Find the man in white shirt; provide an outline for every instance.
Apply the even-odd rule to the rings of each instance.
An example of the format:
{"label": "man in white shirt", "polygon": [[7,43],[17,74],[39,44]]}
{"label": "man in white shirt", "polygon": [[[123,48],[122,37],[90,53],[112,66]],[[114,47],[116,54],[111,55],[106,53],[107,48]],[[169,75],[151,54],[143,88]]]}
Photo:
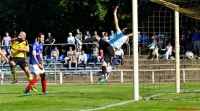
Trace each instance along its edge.
{"label": "man in white shirt", "polygon": [[5,35],[5,37],[3,37],[2,42],[3,47],[6,54],[9,59],[10,51],[11,41],[11,37],[10,37],[8,32],[6,32]]}
{"label": "man in white shirt", "polygon": [[79,65],[77,66],[80,66],[80,64],[84,64],[84,69],[86,66],[87,60],[87,56],[83,50],[79,56],[79,60],[78,61]]}
{"label": "man in white shirt", "polygon": [[121,59],[121,63],[123,66],[124,62],[124,52],[120,47],[117,51],[116,49],[115,56],[115,61],[118,61],[116,60]]}
{"label": "man in white shirt", "polygon": [[75,42],[75,41],[74,37],[73,37],[71,32],[70,31],[68,38],[67,39],[67,43],[70,44],[74,44]]}

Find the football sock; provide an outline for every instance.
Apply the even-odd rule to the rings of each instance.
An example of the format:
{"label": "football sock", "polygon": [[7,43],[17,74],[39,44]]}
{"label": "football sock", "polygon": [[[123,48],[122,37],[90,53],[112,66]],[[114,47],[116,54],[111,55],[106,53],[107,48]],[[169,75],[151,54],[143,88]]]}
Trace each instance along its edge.
{"label": "football sock", "polygon": [[31,89],[38,80],[35,78],[33,78],[30,82],[26,89],[27,91]]}
{"label": "football sock", "polygon": [[44,78],[41,78],[42,89],[44,93],[46,90],[46,79],[44,75]]}
{"label": "football sock", "polygon": [[82,40],[82,43],[87,43],[96,41],[96,37],[92,37],[90,38],[89,38]]}
{"label": "football sock", "polygon": [[102,75],[105,75],[106,73],[106,66],[102,66]]}
{"label": "football sock", "polygon": [[16,76],[16,72],[14,67],[13,67],[11,68],[10,68],[12,75],[14,78],[14,79],[18,78]]}

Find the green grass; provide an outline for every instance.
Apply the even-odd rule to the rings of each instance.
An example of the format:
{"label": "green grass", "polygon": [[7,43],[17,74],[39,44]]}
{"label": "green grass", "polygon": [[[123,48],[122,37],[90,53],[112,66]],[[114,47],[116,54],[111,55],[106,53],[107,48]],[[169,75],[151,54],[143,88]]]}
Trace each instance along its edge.
{"label": "green grass", "polygon": [[[31,95],[26,95],[22,92],[26,85],[6,85],[8,86],[2,85],[0,87],[0,110],[3,111],[71,111],[88,110],[93,109],[107,111],[150,111],[176,111],[176,108],[200,108],[199,102],[200,98],[200,93],[184,93],[178,94],[174,93],[175,91],[175,86],[172,82],[168,84],[140,84],[140,95],[143,97],[149,97],[154,95],[153,100],[145,100],[126,102],[132,100],[133,100],[133,84],[106,84],[102,86],[98,84],[92,84],[94,85],[86,84],[76,84],[54,85],[48,85],[47,88],[51,94],[45,95],[41,93],[41,85],[39,84],[36,85],[38,92],[31,92]],[[199,83],[187,83],[183,86],[190,86],[190,88],[184,88],[187,89],[196,89],[198,84]],[[116,105],[117,103],[127,102],[126,104]],[[156,95],[160,93],[162,95]],[[181,100],[174,100],[179,99]]]}

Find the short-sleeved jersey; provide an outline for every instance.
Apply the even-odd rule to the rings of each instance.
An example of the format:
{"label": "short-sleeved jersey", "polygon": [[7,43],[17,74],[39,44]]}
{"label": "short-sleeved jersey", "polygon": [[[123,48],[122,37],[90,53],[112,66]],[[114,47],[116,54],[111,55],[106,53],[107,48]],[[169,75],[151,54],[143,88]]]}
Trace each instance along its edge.
{"label": "short-sleeved jersey", "polygon": [[33,65],[37,63],[35,62],[33,54],[36,54],[36,59],[38,60],[39,64],[42,64],[41,57],[40,59],[40,54],[41,54],[43,50],[43,45],[45,44],[42,43],[38,44],[37,42],[34,42],[31,47],[30,52],[30,58],[29,62],[32,66]]}
{"label": "short-sleeved jersey", "polygon": [[110,45],[117,49],[118,49],[125,43],[128,38],[128,36],[124,35],[120,29],[118,29],[114,35],[108,42]]}
{"label": "short-sleeved jersey", "polygon": [[29,51],[29,45],[27,40],[21,41],[15,40],[17,41],[13,41],[12,43],[11,50],[11,55],[14,57],[24,57],[24,52],[19,51],[19,47],[20,48],[28,49]]}

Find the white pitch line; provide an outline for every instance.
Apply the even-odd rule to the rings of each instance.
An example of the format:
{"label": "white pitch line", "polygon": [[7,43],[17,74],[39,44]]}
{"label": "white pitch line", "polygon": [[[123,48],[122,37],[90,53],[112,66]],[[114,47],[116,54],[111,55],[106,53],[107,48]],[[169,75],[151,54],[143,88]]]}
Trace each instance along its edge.
{"label": "white pitch line", "polygon": [[79,111],[90,111],[101,110],[112,107],[116,106],[120,106],[128,103],[136,101],[137,100],[129,100],[131,101],[126,101],[114,104],[102,107],[93,109],[81,110]]}
{"label": "white pitch line", "polygon": [[[130,101],[126,101],[114,104],[102,107],[93,109],[81,110],[79,111],[89,111],[102,110],[108,108],[110,108],[116,106],[120,106],[128,103],[138,101],[136,100],[128,100]],[[158,96],[163,95],[163,93],[161,94],[152,95],[149,97],[154,97]],[[148,98],[147,96],[146,98]]]}

